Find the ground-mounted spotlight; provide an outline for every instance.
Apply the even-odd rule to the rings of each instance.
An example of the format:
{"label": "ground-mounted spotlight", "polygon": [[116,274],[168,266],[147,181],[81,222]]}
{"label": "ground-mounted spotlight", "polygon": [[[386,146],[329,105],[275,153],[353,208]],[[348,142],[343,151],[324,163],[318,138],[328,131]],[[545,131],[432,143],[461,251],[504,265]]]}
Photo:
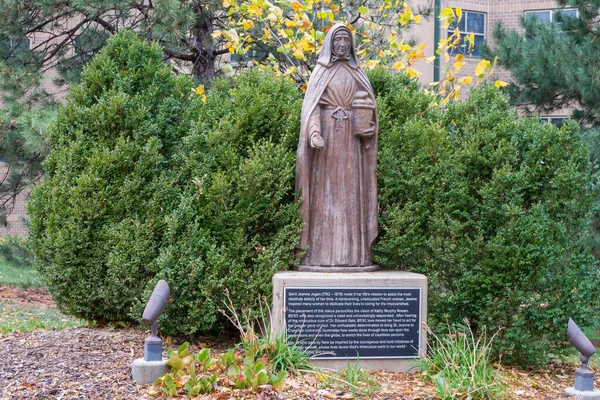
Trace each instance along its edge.
{"label": "ground-mounted spotlight", "polygon": [[167,306],[170,295],[170,289],[166,281],[160,280],[157,284],[144,310],[142,320],[150,326],[151,333],[149,337],[145,339],[144,354],[144,361],[162,361],[162,341],[157,335],[159,325],[158,320],[159,317]]}
{"label": "ground-mounted spotlight", "polygon": [[146,323],[150,325],[150,336],[144,340],[144,357],[139,359],[134,360],[131,366],[133,379],[140,385],[145,385],[151,383],[169,371],[166,361],[162,357],[162,341],[158,336],[158,319],[163,312],[167,305],[170,297],[170,289],[166,281],[160,280],[153,291],[143,313],[142,320]]}
{"label": "ground-mounted spotlight", "polygon": [[587,368],[587,365],[590,357],[595,354],[596,350],[591,342],[573,320],[569,318],[568,325],[568,340],[581,354],[580,359],[583,366],[575,371],[575,382],[574,387],[565,389],[565,393],[570,396],[586,399],[600,400],[600,391],[594,390],[593,386],[594,378],[594,373]]}

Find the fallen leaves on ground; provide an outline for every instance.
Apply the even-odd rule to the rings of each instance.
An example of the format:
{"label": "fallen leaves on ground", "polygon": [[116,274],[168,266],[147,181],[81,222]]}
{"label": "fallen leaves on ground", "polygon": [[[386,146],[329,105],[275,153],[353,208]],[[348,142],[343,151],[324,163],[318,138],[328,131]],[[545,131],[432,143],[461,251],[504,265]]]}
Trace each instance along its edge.
{"label": "fallen leaves on ground", "polygon": [[[161,398],[160,392],[151,397],[148,393],[149,387],[140,387],[130,377],[130,365],[134,359],[142,357],[144,340],[149,332],[141,330],[106,328],[75,328],[58,331],[43,331],[0,335],[0,399],[152,399]],[[573,364],[555,361],[536,371],[526,371],[511,367],[499,367],[514,399],[553,400],[564,400],[571,399],[562,394],[564,389],[573,385],[574,371],[578,366]],[[354,400],[355,396],[324,378],[322,374],[304,373],[288,376],[283,392],[275,392],[266,388],[256,393],[249,389],[223,391],[200,397],[200,399],[317,400]],[[419,400],[434,399],[435,387],[419,380],[419,373],[396,373],[381,371],[369,373],[381,385],[376,392],[368,396],[368,400]],[[211,348],[215,354],[221,354],[235,345],[235,339],[227,334],[220,337],[213,336],[173,339],[169,337],[164,339],[165,347],[175,349],[184,341],[191,342],[190,351],[195,352],[203,348]],[[41,289],[20,290],[7,286],[0,286],[0,299],[47,307],[53,306],[50,296]],[[600,388],[600,374],[596,374],[595,388]]]}
{"label": "fallen leaves on ground", "polygon": [[2,393],[2,399],[51,399],[55,398],[76,399],[107,399],[111,398],[132,399],[150,398],[131,380],[129,368],[132,354],[139,356],[140,342],[143,350],[144,332],[135,330],[93,329],[76,328],[59,331],[40,331],[28,334],[10,334],[0,338],[0,386]]}
{"label": "fallen leaves on ground", "polygon": [[[140,387],[130,378],[130,364],[136,358],[143,357],[143,343],[147,333],[141,330],[108,328],[100,329],[77,328],[60,331],[42,331],[26,334],[9,334],[0,338],[0,391],[2,399],[153,399],[161,396],[150,396],[147,392],[148,387]],[[525,371],[514,368],[503,367],[502,371],[514,399],[557,400],[568,399],[562,393],[564,389],[573,385],[574,364],[552,362],[537,371]],[[342,400],[354,400],[352,394],[318,378],[313,372],[289,376],[282,393],[266,389],[257,393],[250,390],[235,390],[205,395],[200,399],[319,400],[331,399]],[[368,396],[369,400],[422,400],[434,398],[434,387],[420,381],[418,372],[408,373],[396,373],[381,371],[370,374],[381,386],[376,392]],[[203,336],[192,341],[188,338],[173,341],[169,347],[177,348],[180,343],[186,340],[194,344],[192,350],[210,346],[217,354],[223,352],[234,343],[231,336],[224,340],[217,337]],[[600,387],[600,382],[597,378],[596,387]]]}

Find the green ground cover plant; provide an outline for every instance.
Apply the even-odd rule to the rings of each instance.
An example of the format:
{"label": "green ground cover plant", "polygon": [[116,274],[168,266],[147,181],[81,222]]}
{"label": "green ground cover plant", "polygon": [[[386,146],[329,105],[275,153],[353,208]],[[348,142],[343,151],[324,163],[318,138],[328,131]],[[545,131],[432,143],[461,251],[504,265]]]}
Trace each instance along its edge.
{"label": "green ground cover plant", "polygon": [[268,323],[268,308],[262,309],[260,318],[254,318],[250,312],[239,313],[231,300],[230,293],[226,291],[225,310],[219,310],[239,332],[241,341],[237,347],[229,349],[219,357],[212,357],[210,348],[205,348],[194,354],[190,354],[188,342],[181,345],[177,351],[169,350],[167,364],[172,368],[169,373],[155,381],[150,393],[161,391],[171,397],[184,393],[189,396],[195,396],[217,390],[216,382],[220,382],[220,390],[235,389],[250,389],[254,391],[263,391],[282,390],[287,374],[311,370],[309,363],[310,358],[305,351],[287,338],[284,333],[277,335],[272,332]]}
{"label": "green ground cover plant", "polygon": [[60,313],[56,308],[45,307],[37,305],[22,304],[10,301],[0,301],[0,334],[4,334],[18,332],[32,332],[38,330],[56,329],[57,330],[87,325],[86,322]]}
{"label": "green ground cover plant", "polygon": [[276,371],[271,361],[267,355],[259,356],[260,352],[256,349],[230,349],[220,357],[212,357],[210,350],[206,348],[194,354],[189,353],[187,341],[176,351],[170,350],[167,355],[168,359],[167,363],[171,368],[170,372],[156,381],[153,385],[169,396],[174,397],[179,394],[185,394],[189,396],[196,396],[200,394],[211,393],[217,390],[214,384],[218,381],[225,387],[243,389],[250,388],[254,391],[265,390],[281,390],[288,371]]}

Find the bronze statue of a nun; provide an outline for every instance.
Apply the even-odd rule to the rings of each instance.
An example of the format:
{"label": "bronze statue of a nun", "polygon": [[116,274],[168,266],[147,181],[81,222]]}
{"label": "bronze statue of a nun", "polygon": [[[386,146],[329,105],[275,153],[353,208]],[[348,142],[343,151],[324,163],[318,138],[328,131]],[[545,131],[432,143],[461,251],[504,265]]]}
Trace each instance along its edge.
{"label": "bronze statue of a nun", "polygon": [[359,67],[352,34],[345,25],[336,24],[328,32],[316,66],[309,81],[302,109],[300,138],[297,155],[296,176],[296,190],[302,196],[301,213],[304,224],[299,248],[307,249],[297,269],[312,271],[358,270],[366,271],[379,269],[372,263],[371,248],[378,232],[376,167],[378,140],[378,123],[374,92],[366,75]]}

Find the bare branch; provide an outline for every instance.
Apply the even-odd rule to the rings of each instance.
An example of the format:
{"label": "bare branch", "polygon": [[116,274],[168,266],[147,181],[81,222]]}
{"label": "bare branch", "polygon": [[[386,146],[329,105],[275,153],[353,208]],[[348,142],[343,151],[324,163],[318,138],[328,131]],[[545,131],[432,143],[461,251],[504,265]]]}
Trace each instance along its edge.
{"label": "bare branch", "polygon": [[170,57],[185,61],[189,61],[193,62],[197,60],[198,55],[193,53],[184,53],[172,50],[165,47],[166,48],[163,48],[164,53],[168,55]]}
{"label": "bare branch", "polygon": [[214,50],[213,53],[214,56],[217,56],[229,53],[229,50],[227,49],[222,49],[218,50]]}
{"label": "bare branch", "polygon": [[90,20],[97,23],[112,34],[116,32],[116,28],[111,24],[100,17],[96,17]]}
{"label": "bare branch", "polygon": [[45,56],[42,61],[45,63],[53,58],[62,50],[64,45],[71,40],[75,34],[76,34],[80,27],[88,23],[90,21],[84,18],[81,22],[71,29],[63,33],[63,35],[66,35],[66,38],[56,45],[54,49]]}

